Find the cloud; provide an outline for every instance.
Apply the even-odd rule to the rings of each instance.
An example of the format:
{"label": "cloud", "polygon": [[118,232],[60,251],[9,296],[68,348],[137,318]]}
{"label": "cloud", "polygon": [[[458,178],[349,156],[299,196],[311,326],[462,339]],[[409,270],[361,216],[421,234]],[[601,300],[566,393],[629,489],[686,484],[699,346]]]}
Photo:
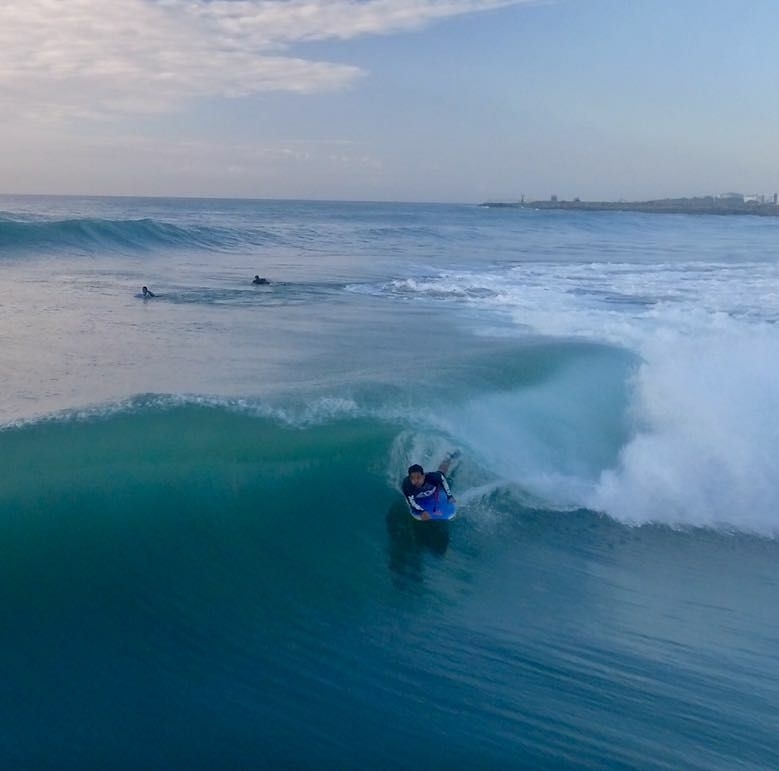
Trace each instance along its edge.
{"label": "cloud", "polygon": [[358,66],[302,58],[288,53],[291,46],[313,41],[338,40],[416,29],[439,19],[519,4],[529,0],[110,0],[4,0],[0,5],[0,99],[18,114],[40,120],[58,120],[65,116],[97,118],[114,114],[151,113],[172,110],[193,99],[216,96],[235,97],[267,91],[316,92],[347,87],[364,74]]}

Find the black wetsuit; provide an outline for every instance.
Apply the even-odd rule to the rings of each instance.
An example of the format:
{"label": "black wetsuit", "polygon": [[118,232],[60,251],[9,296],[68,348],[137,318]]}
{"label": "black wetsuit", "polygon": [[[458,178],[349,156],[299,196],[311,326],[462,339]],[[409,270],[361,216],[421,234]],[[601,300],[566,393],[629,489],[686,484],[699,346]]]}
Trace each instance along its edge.
{"label": "black wetsuit", "polygon": [[451,497],[451,491],[445,476],[439,471],[425,473],[424,482],[421,487],[414,487],[409,478],[405,478],[402,484],[402,490],[413,513],[420,514],[427,511],[418,501],[434,496],[438,488],[442,488],[447,497]]}

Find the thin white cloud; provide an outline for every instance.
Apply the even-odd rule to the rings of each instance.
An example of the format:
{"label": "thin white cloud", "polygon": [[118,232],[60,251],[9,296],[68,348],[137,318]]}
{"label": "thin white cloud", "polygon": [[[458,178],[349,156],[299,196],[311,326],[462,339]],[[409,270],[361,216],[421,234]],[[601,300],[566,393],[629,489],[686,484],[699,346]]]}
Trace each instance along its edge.
{"label": "thin white cloud", "polygon": [[260,197],[299,197],[358,196],[360,191],[373,190],[385,174],[384,164],[369,143],[335,138],[234,141],[228,138],[217,141],[195,138],[167,138],[144,136],[132,131],[90,136],[61,126],[55,145],[51,132],[30,127],[23,136],[11,134],[7,141],[17,146],[26,139],[36,145],[36,152],[0,153],[0,184],[17,193],[55,193],[139,195],[210,195]]}
{"label": "thin white cloud", "polygon": [[94,117],[107,114],[167,111],[193,98],[216,96],[239,96],[282,89],[301,93],[343,88],[364,74],[358,66],[311,60],[285,54],[292,45],[312,41],[345,39],[419,28],[435,20],[529,2],[526,0],[4,0],[0,4],[0,98],[11,115],[58,119],[67,114]]}
{"label": "thin white cloud", "polygon": [[269,45],[330,39],[348,39],[368,34],[383,34],[400,30],[417,29],[432,21],[448,17],[520,4],[529,0],[333,0],[329,3],[325,0],[213,0],[199,6],[200,13],[213,19],[220,28],[231,35],[248,37],[257,45]]}

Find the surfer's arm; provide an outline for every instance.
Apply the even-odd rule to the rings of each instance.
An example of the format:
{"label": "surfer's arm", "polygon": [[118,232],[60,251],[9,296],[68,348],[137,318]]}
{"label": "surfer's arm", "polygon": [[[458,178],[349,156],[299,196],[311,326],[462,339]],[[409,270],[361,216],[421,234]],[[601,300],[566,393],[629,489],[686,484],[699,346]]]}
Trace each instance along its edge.
{"label": "surfer's arm", "polygon": [[448,500],[454,500],[454,497],[451,491],[448,481],[445,476],[442,472],[438,471],[437,473],[439,478],[438,483],[444,491],[446,495]]}
{"label": "surfer's arm", "polygon": [[418,504],[412,495],[407,495],[407,500],[411,514],[417,518],[423,520],[427,520],[431,519],[430,513]]}
{"label": "surfer's arm", "polygon": [[408,495],[406,496],[410,509],[414,512],[421,514],[425,513],[425,509],[416,501],[414,495]]}

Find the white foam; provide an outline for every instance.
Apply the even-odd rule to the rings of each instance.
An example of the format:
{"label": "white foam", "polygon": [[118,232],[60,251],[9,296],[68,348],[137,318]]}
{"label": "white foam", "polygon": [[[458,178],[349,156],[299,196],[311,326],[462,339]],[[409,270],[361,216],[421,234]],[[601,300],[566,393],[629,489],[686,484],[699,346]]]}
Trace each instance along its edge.
{"label": "white foam", "polygon": [[437,469],[446,454],[452,450],[451,441],[443,434],[433,431],[406,430],[400,433],[395,439],[391,447],[389,461],[387,468],[387,481],[390,486],[396,487],[399,480],[405,476],[408,467],[412,464],[421,464],[427,471]]}
{"label": "white foam", "polygon": [[[680,324],[692,332],[712,314],[722,314],[751,321],[779,321],[779,262],[756,261],[733,263],[692,262],[652,264],[606,263],[531,263],[482,271],[444,272],[434,276],[401,279],[373,287],[373,291],[405,297],[465,303],[477,309],[509,316],[518,324],[543,334],[588,337],[638,348],[649,332],[658,327],[678,328]],[[697,315],[693,320],[685,317],[690,313]]]}
{"label": "white foam", "polygon": [[644,345],[645,362],[636,376],[633,416],[637,431],[622,451],[616,468],[604,470],[587,504],[625,522],[661,522],[680,525],[728,526],[768,534],[779,534],[779,479],[776,458],[779,438],[779,341],[774,326],[748,326],[730,321],[694,337],[666,332]]}

